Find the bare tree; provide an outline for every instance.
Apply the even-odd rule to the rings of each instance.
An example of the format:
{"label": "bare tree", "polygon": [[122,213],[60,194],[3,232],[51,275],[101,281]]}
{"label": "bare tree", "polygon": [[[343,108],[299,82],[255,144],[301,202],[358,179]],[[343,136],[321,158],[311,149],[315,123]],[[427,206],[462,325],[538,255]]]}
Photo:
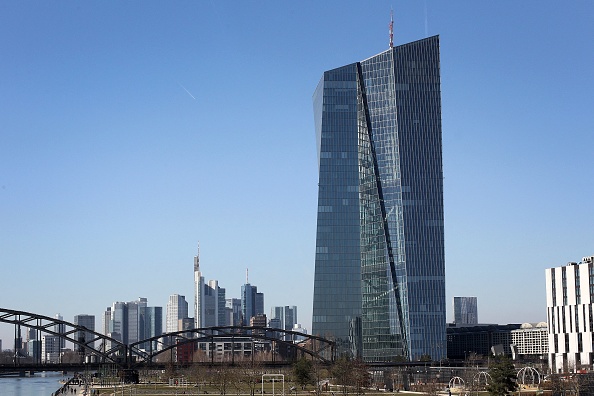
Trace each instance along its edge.
{"label": "bare tree", "polygon": [[263,369],[263,364],[256,360],[254,362],[244,361],[238,364],[237,368],[238,370],[238,376],[240,379],[242,384],[247,387],[251,396],[254,395],[259,383],[260,383]]}
{"label": "bare tree", "polygon": [[204,367],[199,364],[193,363],[187,367],[184,371],[185,376],[189,381],[194,383],[198,386],[203,383],[206,375]]}
{"label": "bare tree", "polygon": [[330,375],[329,370],[320,362],[316,360],[313,360],[312,371],[313,376],[313,380],[315,387],[315,391],[317,396],[321,395],[321,389],[320,385],[324,379],[327,379]]}
{"label": "bare tree", "polygon": [[357,359],[352,361],[352,368],[351,372],[352,380],[352,384],[354,385],[357,395],[362,395],[364,387],[369,387],[371,382],[371,376],[368,366],[364,364],[362,360]]}
{"label": "bare tree", "polygon": [[13,363],[14,355],[12,352],[2,351],[0,351],[0,363],[3,364],[9,364]]}
{"label": "bare tree", "polygon": [[390,370],[389,374],[391,385],[391,389],[394,391],[399,391],[407,388],[407,382],[408,384],[407,375],[407,371],[406,367],[402,366],[398,366]]}
{"label": "bare tree", "polygon": [[201,349],[197,349],[193,352],[192,361],[195,362],[209,362],[210,360],[209,356],[207,355],[206,351],[205,351]]}
{"label": "bare tree", "polygon": [[158,363],[163,363],[172,362],[171,351],[167,350],[158,354],[154,357],[154,361]]}
{"label": "bare tree", "polygon": [[171,378],[173,378],[177,375],[177,371],[175,365],[170,361],[166,363],[166,366],[164,371],[161,377],[162,380],[166,382]]}
{"label": "bare tree", "polygon": [[572,375],[567,379],[566,384],[566,388],[570,391],[572,395],[578,396],[589,395],[594,395],[594,374],[590,373],[577,373]]}
{"label": "bare tree", "polygon": [[337,385],[341,386],[341,391],[343,395],[348,395],[349,386],[350,386],[352,378],[351,375],[351,360],[344,356],[342,356],[335,363],[332,368],[332,375],[335,380]]}
{"label": "bare tree", "polygon": [[210,371],[210,377],[212,381],[213,386],[219,391],[221,395],[226,395],[228,385],[232,382],[233,378],[233,374],[231,366],[225,365],[222,365],[215,367]]}
{"label": "bare tree", "polygon": [[544,390],[550,390],[552,395],[560,395],[565,393],[566,387],[566,381],[558,374],[552,374],[546,378],[548,379],[542,384]]}
{"label": "bare tree", "polygon": [[441,386],[438,384],[434,382],[429,382],[420,386],[420,391],[424,394],[431,396],[435,396],[439,395],[441,390]]}
{"label": "bare tree", "polygon": [[243,383],[243,381],[241,377],[241,372],[239,368],[240,367],[234,366],[233,369],[233,373],[232,378],[230,382],[230,386],[234,388],[237,395],[239,395],[244,391],[245,387]]}
{"label": "bare tree", "polygon": [[80,355],[80,354],[73,351],[68,351],[64,352],[61,358],[62,363],[82,363],[83,359],[83,355]]}
{"label": "bare tree", "polygon": [[336,362],[332,368],[332,374],[338,385],[341,385],[341,390],[344,395],[348,395],[349,389],[351,387],[355,389],[357,395],[360,395],[365,387],[369,386],[371,382],[371,376],[367,366],[360,360],[354,360],[343,356]]}

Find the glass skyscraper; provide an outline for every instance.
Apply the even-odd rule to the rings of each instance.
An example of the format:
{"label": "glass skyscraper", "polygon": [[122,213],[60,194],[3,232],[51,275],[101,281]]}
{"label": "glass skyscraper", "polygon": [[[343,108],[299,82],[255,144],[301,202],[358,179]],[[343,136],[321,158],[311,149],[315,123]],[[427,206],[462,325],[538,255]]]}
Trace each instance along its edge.
{"label": "glass skyscraper", "polygon": [[477,297],[454,297],[453,300],[454,322],[457,325],[474,324],[478,324],[478,316],[477,301]]}
{"label": "glass skyscraper", "polygon": [[249,326],[251,318],[264,313],[264,294],[257,292],[257,286],[247,283],[241,286],[241,309],[243,320],[243,325]]}
{"label": "glass skyscraper", "polygon": [[418,360],[427,355],[436,361],[446,356],[445,278],[443,195],[439,38],[435,36],[392,48],[368,59],[325,72],[314,94],[314,115],[317,139],[319,174],[318,208],[312,334],[336,340],[339,353],[347,353],[369,362],[391,361],[400,359]]}
{"label": "glass skyscraper", "polygon": [[[92,331],[95,331],[95,316],[86,314],[80,314],[74,316],[74,324],[76,325],[83,326]],[[76,331],[75,334],[75,340],[89,343],[89,341],[95,338],[94,334],[90,332],[82,331]],[[87,354],[89,353],[83,346],[77,345],[75,347],[77,351]],[[94,348],[94,342],[91,343],[87,345],[91,346],[90,347]]]}

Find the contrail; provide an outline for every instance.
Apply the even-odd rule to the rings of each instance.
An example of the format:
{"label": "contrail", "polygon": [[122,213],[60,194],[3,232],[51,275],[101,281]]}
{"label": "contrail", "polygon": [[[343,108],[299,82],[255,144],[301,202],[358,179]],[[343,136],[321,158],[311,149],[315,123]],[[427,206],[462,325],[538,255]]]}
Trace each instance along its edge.
{"label": "contrail", "polygon": [[192,97],[192,99],[196,100],[196,98],[182,85],[180,85],[182,84],[178,82],[178,85],[185,90],[188,94],[188,95]]}

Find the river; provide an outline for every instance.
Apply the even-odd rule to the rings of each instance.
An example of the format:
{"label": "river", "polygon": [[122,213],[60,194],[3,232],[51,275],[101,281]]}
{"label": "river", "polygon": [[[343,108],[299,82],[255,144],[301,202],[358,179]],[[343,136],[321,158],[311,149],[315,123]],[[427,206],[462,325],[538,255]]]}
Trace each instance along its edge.
{"label": "river", "polygon": [[66,380],[70,378],[69,376],[65,376],[60,373],[54,372],[48,373],[44,372],[42,373],[38,373],[32,377],[0,377],[0,396],[49,396],[63,385],[58,382],[61,380]]}

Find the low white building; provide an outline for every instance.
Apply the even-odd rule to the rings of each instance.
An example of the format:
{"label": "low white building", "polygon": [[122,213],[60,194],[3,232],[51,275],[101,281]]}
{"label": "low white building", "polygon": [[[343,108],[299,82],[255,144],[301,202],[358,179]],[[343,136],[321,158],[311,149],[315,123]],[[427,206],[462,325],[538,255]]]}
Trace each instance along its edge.
{"label": "low white building", "polygon": [[546,283],[547,317],[549,350],[548,355],[549,367],[553,373],[572,372],[581,369],[592,369],[594,361],[594,317],[593,313],[594,301],[594,256],[583,257],[581,263],[571,262],[565,266],[545,269]]}
{"label": "low white building", "polygon": [[514,359],[530,359],[528,358],[544,359],[548,357],[549,347],[548,324],[545,322],[540,322],[538,323],[523,323],[519,329],[511,330],[512,346],[512,354],[515,354]]}
{"label": "low white building", "polygon": [[201,351],[206,360],[213,360],[218,362],[227,361],[231,361],[234,354],[236,358],[249,358],[257,352],[270,351],[271,347],[270,341],[255,341],[249,337],[229,337],[215,340],[211,342],[198,342],[198,350]]}

